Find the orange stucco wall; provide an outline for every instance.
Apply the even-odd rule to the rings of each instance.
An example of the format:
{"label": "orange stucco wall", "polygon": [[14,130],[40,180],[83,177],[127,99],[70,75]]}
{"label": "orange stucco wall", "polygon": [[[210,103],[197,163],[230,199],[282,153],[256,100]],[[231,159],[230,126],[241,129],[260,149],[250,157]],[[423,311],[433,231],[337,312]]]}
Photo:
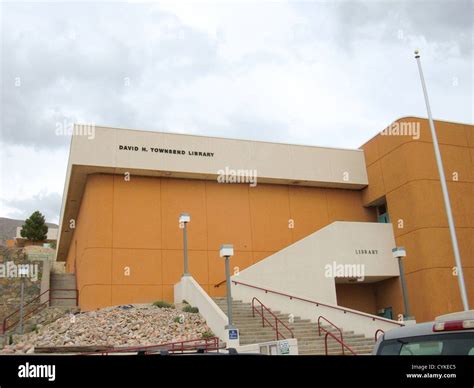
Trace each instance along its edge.
{"label": "orange stucco wall", "polygon": [[[385,197],[391,220],[393,224],[397,245],[407,247],[407,256],[405,262],[405,269],[412,313],[418,321],[427,321],[442,313],[462,310],[457,277],[452,275],[455,263],[431,137],[427,120],[408,117],[398,121],[408,123],[419,123],[421,134],[420,139],[415,139],[411,136],[378,135],[363,146],[365,153],[369,182],[368,186],[363,193],[363,199],[365,206]],[[463,264],[464,274],[471,306],[474,302],[474,126],[435,121],[451,202]],[[399,282],[388,280],[377,284],[377,295],[378,303],[388,306],[394,303],[394,310],[399,314],[402,310]]]}
{"label": "orange stucco wall", "polygon": [[[188,227],[188,239],[190,272],[210,295],[223,295],[226,286],[214,287],[225,278],[223,260],[217,255],[221,243],[234,243],[235,253],[231,265],[243,269],[336,220],[376,221],[375,211],[362,206],[361,192],[357,191],[261,184],[253,188],[246,185],[224,184],[208,181],[163,178],[133,177],[127,182],[121,175],[89,175],[67,260],[68,271],[77,271],[77,277],[81,308],[87,310],[104,306],[163,299],[172,301],[174,284],[179,281],[183,271],[182,232],[178,224],[179,213],[187,211],[191,214],[191,222]],[[130,275],[125,277],[125,267],[129,267]]]}

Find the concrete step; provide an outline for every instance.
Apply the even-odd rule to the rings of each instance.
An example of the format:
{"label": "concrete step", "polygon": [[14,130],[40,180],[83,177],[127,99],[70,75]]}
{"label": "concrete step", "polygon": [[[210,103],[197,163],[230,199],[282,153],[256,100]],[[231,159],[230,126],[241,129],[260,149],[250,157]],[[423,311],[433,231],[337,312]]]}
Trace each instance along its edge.
{"label": "concrete step", "polygon": [[[250,312],[245,312],[233,311],[233,316],[234,318],[247,319],[257,319],[262,320],[262,319],[261,315],[255,314],[255,316]],[[290,322],[290,317],[286,315],[282,314],[275,314],[275,316],[265,314],[264,318],[270,321],[274,320],[276,315],[276,317],[280,320],[286,322]],[[227,316],[227,309],[224,309],[223,311]]]}
{"label": "concrete step", "polygon": [[[301,344],[298,340],[298,348],[302,349],[304,350],[313,348],[324,347],[324,341],[320,342],[317,342]],[[372,342],[372,344],[364,342],[345,342],[346,345],[352,348],[365,347],[369,348],[373,348],[374,344]],[[328,346],[329,348],[334,347],[338,348],[337,347],[341,348],[341,344],[337,342],[333,342],[329,343],[328,341]]]}
{"label": "concrete step", "polygon": [[61,274],[55,273],[51,273],[50,278],[51,279],[67,279],[74,278],[76,277],[74,273],[65,273]]}
{"label": "concrete step", "polygon": [[[326,356],[326,354],[324,350],[322,351],[317,351],[303,352],[299,352],[299,355],[304,356]],[[343,355],[341,352],[329,352],[328,355],[331,356],[339,355]],[[370,352],[362,352],[358,353],[355,354],[359,355],[369,355],[372,353]],[[354,355],[349,352],[345,352],[344,356],[352,356]]]}
{"label": "concrete step", "polygon": [[[52,285],[53,291],[50,292],[51,306],[75,307],[77,303],[76,296],[75,285],[74,287],[63,285]],[[63,289],[66,291],[57,291],[57,289]]]}
{"label": "concrete step", "polygon": [[[315,344],[317,345],[301,347],[297,346],[300,351],[314,351],[321,350],[325,349],[325,348],[324,344]],[[355,351],[358,349],[366,348],[370,350],[374,347],[364,345],[356,345],[352,346],[349,344],[345,344]],[[341,350],[342,348],[340,344],[328,344],[328,349],[331,350]],[[346,347],[345,346],[345,351],[348,351]]]}
{"label": "concrete step", "polygon": [[[257,322],[241,322],[234,320],[235,326],[242,331],[245,331],[261,329],[266,329],[268,328],[274,330],[275,325],[273,322],[271,327],[267,322],[263,328],[261,321]],[[319,335],[317,327],[293,325],[287,325],[292,331],[295,335],[299,335],[312,334]],[[289,331],[280,323],[278,323],[278,329],[282,331]],[[335,330],[327,330],[332,334],[339,336],[339,332]],[[354,332],[343,332],[343,337],[345,334],[350,335]],[[325,335],[325,331],[321,331],[321,336]]]}
{"label": "concrete step", "polygon": [[[314,349],[324,348],[324,342],[320,343],[314,343],[310,345],[306,344],[307,345],[301,346],[298,342],[298,348],[304,351]],[[374,344],[370,345],[363,343],[345,343],[350,347],[354,349],[367,348],[373,349],[373,345]],[[337,343],[328,343],[328,349],[341,349],[341,344]]]}
{"label": "concrete step", "polygon": [[[298,350],[300,355],[326,355],[325,349],[323,348],[316,348],[314,349]],[[370,354],[372,351],[372,349],[364,348],[352,348],[353,351],[357,354]],[[328,354],[331,355],[343,355],[342,351],[339,347],[338,349],[328,349]],[[352,355],[352,353],[347,349],[344,350],[344,355]]]}
{"label": "concrete step", "polygon": [[61,300],[52,300],[50,306],[53,307],[71,307],[78,308],[75,301]]}
{"label": "concrete step", "polygon": [[62,281],[54,281],[50,282],[50,288],[53,289],[64,288],[71,289],[75,289],[76,287],[76,282],[68,281],[64,281],[60,280]]}
{"label": "concrete step", "polygon": [[[327,331],[335,335],[339,338],[339,330],[329,325],[322,325],[321,336],[319,335],[317,323],[298,317],[292,317],[292,321],[290,324],[290,314],[284,313],[275,309],[271,315],[268,311],[264,311],[264,316],[274,327],[276,315],[278,320],[279,332],[287,338],[291,337],[290,332],[282,325],[282,323],[289,327],[298,341],[299,354],[316,354],[325,355],[325,341],[324,337]],[[266,322],[262,327],[262,318],[256,310],[255,317],[252,311],[252,305],[238,300],[233,300],[232,305],[234,323],[240,331],[240,341],[241,345],[251,344],[276,340],[276,336],[275,329]],[[367,338],[363,335],[354,333],[353,331],[343,331],[344,343],[350,347],[358,354],[370,354],[375,344],[371,338]],[[327,340],[328,354],[342,354],[341,348],[341,344],[334,339],[330,337]],[[213,298],[224,313],[227,313],[227,302],[226,298]],[[346,348],[345,354],[351,354]]]}

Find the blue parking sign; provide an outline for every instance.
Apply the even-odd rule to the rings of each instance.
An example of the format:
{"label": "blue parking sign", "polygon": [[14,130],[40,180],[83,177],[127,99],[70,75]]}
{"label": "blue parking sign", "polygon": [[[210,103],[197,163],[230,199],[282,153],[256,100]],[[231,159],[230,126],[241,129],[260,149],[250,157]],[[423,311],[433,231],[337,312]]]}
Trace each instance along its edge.
{"label": "blue parking sign", "polygon": [[236,329],[232,329],[230,330],[229,331],[229,340],[237,340],[238,338],[238,330]]}

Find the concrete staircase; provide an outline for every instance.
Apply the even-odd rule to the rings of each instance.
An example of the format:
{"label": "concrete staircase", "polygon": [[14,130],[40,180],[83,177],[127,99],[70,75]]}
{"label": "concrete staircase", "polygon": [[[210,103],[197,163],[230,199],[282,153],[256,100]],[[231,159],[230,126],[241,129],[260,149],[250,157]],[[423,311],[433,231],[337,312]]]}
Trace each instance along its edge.
{"label": "concrete staircase", "polygon": [[[252,316],[252,307],[250,303],[244,303],[235,299],[232,304],[233,310],[234,325],[240,330],[240,344],[242,345],[265,342],[276,340],[276,335],[275,330],[266,323],[263,328],[261,316],[256,313],[254,319]],[[325,333],[323,331],[321,336],[318,335],[318,328],[317,324],[307,319],[302,319],[299,317],[293,317],[293,323],[288,322],[290,319],[289,314],[285,314],[278,311],[272,311],[277,317],[293,330],[295,338],[298,340],[298,349],[300,355],[325,355],[324,337]],[[374,340],[363,335],[356,334],[352,331],[343,331],[343,336],[344,342],[349,346],[358,354],[368,354],[372,351],[374,344]],[[328,341],[328,346],[329,354],[333,355],[342,354],[341,345],[329,336]],[[225,314],[227,314],[227,304],[225,296],[224,298],[212,298]],[[287,338],[291,338],[291,334],[283,327],[279,326],[279,331]],[[330,326],[321,326],[325,329],[333,333],[339,338],[339,332]],[[267,311],[264,316],[273,323],[274,319]],[[346,348],[344,354],[351,354]]]}
{"label": "concrete staircase", "polygon": [[[50,282],[50,288],[52,291],[50,291],[51,301],[51,306],[76,307],[76,279],[75,274],[71,273],[51,273]],[[55,291],[56,290],[61,290],[59,291]]]}

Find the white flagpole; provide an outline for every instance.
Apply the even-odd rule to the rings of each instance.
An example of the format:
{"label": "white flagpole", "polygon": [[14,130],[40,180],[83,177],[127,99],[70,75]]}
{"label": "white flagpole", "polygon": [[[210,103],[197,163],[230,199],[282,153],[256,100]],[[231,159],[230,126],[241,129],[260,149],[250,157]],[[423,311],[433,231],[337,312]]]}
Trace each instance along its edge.
{"label": "white flagpole", "polygon": [[434,149],[441,185],[443,196],[449,227],[453,249],[457,270],[457,274],[460,292],[463,305],[465,311],[469,310],[469,304],[464,279],[462,264],[457,240],[455,228],[445,176],[437,137],[429,103],[427,90],[423,75],[420,58],[419,50],[415,50],[415,56],[417,63],[421,82],[425,100]]}

